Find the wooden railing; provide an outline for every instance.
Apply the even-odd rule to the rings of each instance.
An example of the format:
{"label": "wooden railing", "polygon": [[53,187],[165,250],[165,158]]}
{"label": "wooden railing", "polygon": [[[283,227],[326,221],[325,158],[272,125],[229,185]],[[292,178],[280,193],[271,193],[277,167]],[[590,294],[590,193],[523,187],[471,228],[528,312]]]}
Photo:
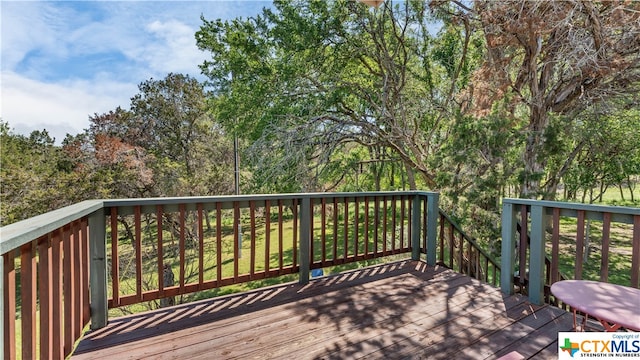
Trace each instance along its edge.
{"label": "wooden railing", "polygon": [[445,213],[440,211],[439,245],[438,246],[439,254],[438,259],[442,265],[446,266],[459,272],[494,285],[498,285],[500,280],[500,266],[475,240],[470,237]]}
{"label": "wooden railing", "polygon": [[417,260],[425,253],[428,265],[435,265],[437,253],[438,194],[425,192],[391,192],[387,193],[344,193],[110,200],[87,201],[17,223],[0,228],[1,272],[0,290],[4,296],[0,306],[3,322],[1,340],[4,358],[64,358],[72,352],[74,344],[88,323],[95,329],[106,325],[108,308],[157,301],[170,305],[174,297],[233,284],[297,273],[300,282],[307,282],[312,269],[405,253]]}
{"label": "wooden railing", "polygon": [[[514,278],[518,281],[517,288],[527,293],[531,302],[540,304],[550,297],[544,290],[560,279],[562,265],[568,269],[573,269],[572,274],[565,272],[566,276],[571,276],[576,279],[584,279],[586,274],[592,280],[611,282],[638,288],[640,279],[640,208],[618,207],[517,199],[503,199],[502,225],[501,286],[504,293],[514,293]],[[617,257],[615,265],[629,267],[624,269],[616,269],[616,279],[610,278],[613,254]],[[585,256],[585,251],[590,251],[594,244],[588,244],[592,237],[599,248],[598,256]],[[590,262],[598,261],[592,275],[585,272],[585,259]],[[547,257],[551,258],[548,265],[544,264]],[[521,227],[521,231],[517,231],[518,223]],[[560,246],[567,247],[561,252]]]}
{"label": "wooden railing", "polygon": [[[89,287],[89,254],[88,245],[92,224],[91,215],[102,207],[102,201],[87,201],[14,224],[0,228],[0,248],[2,255],[0,263],[1,280],[0,287],[3,297],[0,305],[3,321],[1,340],[3,344],[3,358],[12,359],[19,355],[23,359],[30,359],[38,357],[44,359],[60,359],[70,354],[76,341],[90,319]],[[16,349],[18,333],[22,339]]]}
{"label": "wooden railing", "polygon": [[136,200],[109,201],[104,204],[108,222],[106,262],[110,272],[104,282],[110,285],[105,291],[108,295],[108,307],[113,308],[183,295],[224,286],[297,273],[301,282],[309,281],[309,270],[403,253],[411,253],[416,260],[428,246],[427,239],[430,231],[435,245],[437,217],[429,222],[429,205],[437,209],[437,193],[328,193],[324,194],[244,196],[239,197]]}

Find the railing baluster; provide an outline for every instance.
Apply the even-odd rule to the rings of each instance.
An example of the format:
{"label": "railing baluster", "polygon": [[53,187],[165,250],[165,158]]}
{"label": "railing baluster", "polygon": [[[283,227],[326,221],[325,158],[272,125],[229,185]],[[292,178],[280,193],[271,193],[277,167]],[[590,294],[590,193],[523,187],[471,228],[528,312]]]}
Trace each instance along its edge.
{"label": "railing baluster", "polygon": [[633,228],[632,253],[631,281],[631,287],[638,288],[640,280],[640,215],[634,215]]}
{"label": "railing baluster", "polygon": [[46,359],[53,358],[53,338],[54,334],[53,330],[52,297],[52,291],[51,287],[52,283],[51,262],[51,233],[38,241],[38,255],[39,259],[38,266],[38,281],[39,285],[40,325],[40,358]]}
{"label": "railing baluster", "polygon": [[185,290],[186,271],[185,267],[186,263],[185,253],[186,249],[186,228],[185,224],[186,216],[186,210],[184,204],[179,204],[179,212],[180,216],[179,223],[179,251],[180,265],[179,284],[179,288],[180,294],[184,294]]}
{"label": "railing baluster", "polygon": [[529,275],[529,298],[532,303],[540,305],[544,303],[544,282],[545,278],[544,274],[545,262],[545,234],[546,218],[545,207],[538,205],[531,205],[531,241]]}
{"label": "railing baluster", "polygon": [[[142,255],[141,232],[141,210],[140,206],[134,206],[134,235],[135,241],[134,245],[135,251],[135,263],[136,285],[136,296],[138,301],[142,301]],[[181,225],[181,239],[183,230]],[[183,215],[181,211],[181,219]]]}
{"label": "railing baluster", "polygon": [[405,207],[406,209],[405,202],[405,198],[404,196],[400,196],[400,203],[401,207],[400,212],[400,238],[399,249],[405,249],[404,245],[405,221]]}
{"label": "railing baluster", "polygon": [[163,237],[163,205],[156,205],[156,214],[157,236],[157,269],[158,292],[160,298],[164,297],[164,260]]}
{"label": "railing baluster", "polygon": [[[36,294],[36,256],[32,241],[24,245],[20,249],[21,297],[21,312],[22,334],[22,358],[27,359],[31,359],[36,357],[36,307],[37,303]],[[69,296],[65,302],[71,303]]]}
{"label": "railing baluster", "polygon": [[585,211],[579,209],[578,214],[577,230],[576,241],[576,252],[575,275],[575,279],[582,279],[583,262],[584,248],[585,224]]}
{"label": "railing baluster", "polygon": [[292,207],[293,219],[293,237],[292,241],[293,257],[293,265],[294,270],[298,264],[297,254],[298,250],[297,251],[298,235],[298,206],[299,204],[298,199],[293,199]]}
{"label": "railing baluster", "polygon": [[[473,272],[472,274],[473,266],[472,268],[473,256],[471,244],[470,242],[467,242],[467,252],[468,256],[467,273],[469,276],[473,277]],[[462,233],[460,238],[462,243],[463,239]]]}
{"label": "railing baluster", "polygon": [[216,259],[217,263],[216,264],[216,278],[217,286],[220,286],[222,278],[222,218],[222,205],[219,201],[216,205]]}
{"label": "railing baluster", "polygon": [[600,281],[604,282],[608,281],[609,255],[610,240],[611,224],[611,213],[607,212],[603,214],[602,242],[601,261],[601,268]]}
{"label": "railing baluster", "polygon": [[250,255],[250,279],[253,279],[255,274],[256,250],[256,234],[255,211],[255,201],[252,200],[249,202],[250,206],[250,229],[251,239],[250,244],[251,248]]}
{"label": "railing baluster", "polygon": [[520,236],[519,251],[520,255],[519,272],[518,276],[519,280],[519,289],[521,293],[525,284],[525,280],[527,276],[527,260],[528,238],[528,207],[525,205],[521,205],[521,226],[522,230]]}
{"label": "railing baluster", "polygon": [[374,199],[374,256],[377,257],[379,252],[379,235],[380,217],[379,206],[380,201],[379,197],[375,196]]}
{"label": "railing baluster", "polygon": [[335,196],[333,199],[333,254],[332,259],[335,263],[337,260],[338,255],[337,255],[338,233],[338,204],[337,199]]}
{"label": "railing baluster", "polygon": [[421,199],[417,194],[412,197],[408,198],[409,206],[408,213],[409,211],[409,244],[412,251],[412,260],[416,261],[420,260],[420,230],[421,224],[420,209]]}
{"label": "railing baluster", "polygon": [[369,254],[369,200],[367,196],[365,196],[364,199],[364,215],[365,213],[364,222],[364,255],[366,259]]}
{"label": "railing baluster", "polygon": [[53,357],[64,358],[64,333],[66,330],[64,322],[65,320],[62,313],[63,309],[62,297],[63,299],[63,278],[62,249],[62,244],[64,241],[64,233],[62,229],[59,229],[53,233],[52,242],[52,294],[53,304],[52,308],[53,316],[53,325],[55,329],[54,333],[58,334],[53,343]]}
{"label": "railing baluster", "polygon": [[326,198],[323,197],[321,200],[321,255],[322,257],[321,262],[324,267],[326,262],[327,261],[326,254]]}
{"label": "railing baluster", "polygon": [[309,221],[309,228],[310,240],[309,247],[310,245],[309,252],[309,258],[310,264],[314,264],[315,257],[314,234],[314,200],[311,198],[309,198],[309,215],[308,213]]}
{"label": "railing baluster", "polygon": [[239,248],[240,244],[239,242],[240,232],[240,213],[239,204],[236,200],[233,203],[234,215],[233,224],[234,242],[233,240],[234,248],[234,256],[233,263],[234,269],[233,273],[234,283],[237,281],[239,273],[239,268],[238,270],[240,253],[241,249]]}
{"label": "railing baluster", "polygon": [[3,333],[4,351],[3,349],[4,359],[12,360],[16,358],[16,331],[15,327],[16,309],[16,275],[14,250],[12,250],[2,255],[3,265],[2,263],[3,273],[3,310],[4,315],[3,322]]}
{"label": "railing baluster", "polygon": [[495,265],[493,265],[492,270],[492,276],[493,276],[492,280],[492,284],[495,285],[497,284],[497,269]]}
{"label": "railing baluster", "polygon": [[450,228],[449,245],[449,268],[453,269],[454,267],[453,263],[454,257],[455,242],[454,227],[453,223],[450,223],[449,230]]}
{"label": "railing baluster", "polygon": [[484,267],[483,265],[484,276],[482,280],[488,283],[489,283],[489,258],[485,256],[483,256],[484,260]]}
{"label": "railing baluster", "polygon": [[81,284],[82,274],[81,260],[82,256],[81,251],[82,233],[79,221],[74,221],[72,224],[72,237],[71,237],[73,253],[72,262],[74,268],[73,275],[73,283],[74,283],[72,296],[72,300],[74,329],[73,336],[75,341],[80,335],[83,327],[82,320],[82,308],[81,303],[82,295],[82,288]]}
{"label": "railing baluster", "polygon": [[550,285],[558,281],[559,281],[559,246],[560,234],[559,236],[560,228],[560,208],[553,208],[552,227],[552,236],[551,265],[551,283]]}
{"label": "railing baluster", "polygon": [[110,307],[116,307],[120,306],[119,281],[119,266],[118,243],[118,233],[117,208],[112,206],[111,211],[110,221],[111,225],[111,263],[112,293],[113,305]]}
{"label": "railing baluster", "polygon": [[72,297],[75,292],[73,288],[74,284],[74,279],[75,270],[72,265],[72,260],[74,256],[71,235],[71,224],[63,228],[63,283],[64,303],[63,301],[65,326],[64,331],[64,356],[70,354],[73,348],[75,328],[74,319],[74,309],[72,305]]}
{"label": "railing baluster", "polygon": [[387,238],[388,228],[387,230],[388,222],[388,217],[387,198],[383,196],[383,243],[382,256],[387,255]]}
{"label": "railing baluster", "polygon": [[[429,210],[429,204],[430,202],[428,197],[423,197],[422,204],[422,229],[421,227],[422,235],[422,253],[427,254],[429,228],[429,225],[438,227],[438,226],[442,227],[442,223],[438,224],[438,219],[437,215],[431,217],[436,219],[434,224],[429,224],[428,212]],[[436,237],[435,244],[437,248],[438,245],[438,241]],[[437,207],[439,212],[438,205],[436,200],[436,209]],[[437,257],[436,253],[434,253],[435,257]],[[435,261],[433,265],[435,267]],[[437,231],[436,233],[437,237]]]}
{"label": "railing baluster", "polygon": [[279,262],[279,271],[283,271],[283,251],[284,253],[283,246],[283,206],[282,201],[280,198],[278,201],[278,236],[279,254],[278,258]]}
{"label": "railing baluster", "polygon": [[82,290],[81,294],[82,298],[82,317],[80,331],[90,322],[91,311],[90,310],[90,273],[89,264],[90,266],[89,253],[89,222],[88,218],[83,218],[81,221],[82,230],[81,251],[82,257],[81,261],[82,277],[81,282]]}
{"label": "railing baluster", "polygon": [[197,206],[198,235],[198,289],[202,289],[202,286],[204,282],[204,270],[205,272],[204,263],[204,242],[203,205],[202,203],[198,203]]}
{"label": "railing baluster", "polygon": [[459,233],[458,240],[459,249],[458,256],[458,270],[459,272],[464,274],[464,250],[463,235]]}
{"label": "railing baluster", "polygon": [[[445,254],[444,249],[445,226],[445,218],[443,214],[441,214],[440,217],[440,228],[439,243],[440,248],[439,250],[440,260],[443,264],[445,262],[444,255]],[[425,250],[426,252],[426,248],[425,246]]]}
{"label": "railing baluster", "polygon": [[344,239],[343,244],[344,242],[343,257],[343,262],[345,262],[348,257],[348,245],[349,241],[348,240],[349,234],[348,227],[349,211],[348,198],[344,197],[343,201],[344,205],[344,232],[343,237]]}
{"label": "railing baluster", "polygon": [[267,278],[269,273],[270,267],[270,244],[271,226],[270,201],[265,199],[265,257],[264,255],[265,263],[265,275]]}
{"label": "railing baluster", "polygon": [[354,255],[353,253],[354,260],[357,260],[359,251],[359,203],[357,195],[354,199]]}
{"label": "railing baluster", "polygon": [[395,195],[392,195],[392,231],[391,252],[395,254],[396,246],[396,240],[397,218],[397,200]]}

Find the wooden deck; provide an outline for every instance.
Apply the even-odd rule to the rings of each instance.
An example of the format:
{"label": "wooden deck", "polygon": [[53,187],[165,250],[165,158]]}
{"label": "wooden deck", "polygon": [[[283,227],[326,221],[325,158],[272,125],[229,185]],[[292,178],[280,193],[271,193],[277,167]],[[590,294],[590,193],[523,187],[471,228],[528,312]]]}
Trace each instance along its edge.
{"label": "wooden deck", "polygon": [[493,359],[516,351],[526,358],[557,359],[557,331],[572,331],[572,315],[553,306],[531,306],[522,295],[505,296],[498,289],[442,267],[428,267],[423,262],[401,261],[313,280],[307,285],[289,284],[113,319],[106,328],[86,334],[75,351],[73,359],[167,359],[171,358],[190,359],[271,359],[275,358],[298,359],[412,358],[421,359]]}

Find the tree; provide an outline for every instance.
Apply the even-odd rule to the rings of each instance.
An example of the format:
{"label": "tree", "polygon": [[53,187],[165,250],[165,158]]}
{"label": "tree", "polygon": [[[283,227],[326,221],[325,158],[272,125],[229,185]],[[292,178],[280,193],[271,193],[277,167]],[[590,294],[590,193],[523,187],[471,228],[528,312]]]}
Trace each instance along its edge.
{"label": "tree", "polygon": [[[280,175],[292,172],[288,177],[299,180],[294,174],[302,172],[323,175],[334,154],[351,148],[354,143],[366,148],[386,148],[405,166],[410,187],[425,186],[434,189],[439,188],[436,180],[438,169],[431,166],[430,160],[440,149],[459,108],[456,99],[473,70],[473,59],[479,58],[482,44],[469,30],[468,21],[447,24],[440,40],[435,42],[429,32],[430,24],[435,21],[424,2],[416,1],[395,3],[390,0],[375,10],[354,1],[276,1],[274,10],[266,10],[256,18],[228,22],[203,20],[203,25],[196,35],[198,47],[211,53],[211,58],[202,65],[203,72],[210,78],[218,116],[253,143],[253,153],[259,156],[268,148],[277,162],[267,161],[270,169],[278,169]],[[322,187],[315,178],[309,186]],[[420,177],[416,182],[414,172]]]}
{"label": "tree", "polygon": [[54,145],[55,141],[46,130],[32,132],[29,137],[12,133],[8,123],[0,119],[0,177],[1,181],[0,200],[0,222],[2,226],[44,213],[73,203],[79,200],[77,189],[82,187],[82,179],[74,172],[65,165],[60,147]]}
{"label": "tree", "polygon": [[[611,102],[607,107],[595,106],[592,112],[585,114],[580,124],[575,129],[573,136],[580,145],[573,164],[567,170],[562,179],[568,193],[574,199],[591,203],[601,201],[606,190],[610,187],[617,187],[621,189],[626,184],[632,192],[630,200],[634,202],[632,177],[640,174],[640,114],[634,101],[630,102]],[[577,197],[580,191],[583,197]],[[623,200],[625,195],[621,190]]]}
{"label": "tree", "polygon": [[516,119],[520,114],[527,119],[525,128],[527,139],[524,151],[521,196],[526,197],[542,196],[549,198],[555,197],[555,182],[548,182],[549,188],[543,189],[540,185],[546,174],[547,159],[542,155],[549,144],[547,132],[552,114],[564,115],[566,122],[575,121],[582,110],[600,102],[605,102],[620,95],[638,93],[640,83],[640,3],[627,1],[546,1],[542,2],[524,1],[497,2],[483,0],[474,2],[473,8],[468,8],[464,2],[453,1],[464,15],[475,14],[484,33],[488,50],[483,65],[476,73],[469,93],[473,95],[474,113],[479,116],[488,114],[494,103],[507,100]]}
{"label": "tree", "polygon": [[94,167],[91,176],[97,186],[96,191],[107,197],[183,196],[232,194],[232,144],[222,129],[209,112],[206,93],[202,84],[189,76],[178,74],[169,74],[162,80],[147,80],[139,85],[140,92],[131,98],[131,110],[117,109],[104,114],[96,114],[90,118],[91,125],[86,137],[70,141],[67,147],[69,153],[75,154],[78,163],[90,163]]}

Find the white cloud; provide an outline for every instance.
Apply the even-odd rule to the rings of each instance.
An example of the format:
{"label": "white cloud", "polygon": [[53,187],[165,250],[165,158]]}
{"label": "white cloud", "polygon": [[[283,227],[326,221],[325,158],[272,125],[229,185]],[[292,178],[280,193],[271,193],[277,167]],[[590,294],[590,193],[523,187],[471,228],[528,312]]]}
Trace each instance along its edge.
{"label": "white cloud", "polygon": [[172,72],[177,73],[187,73],[193,75],[199,73],[198,65],[204,61],[205,55],[197,48],[194,35],[196,30],[181,22],[176,20],[164,21],[155,20],[147,25],[145,29],[152,35],[153,39],[147,46],[139,49],[137,57],[147,63],[153,70],[164,73]]}
{"label": "white cloud", "polygon": [[115,82],[104,79],[70,81],[60,84],[49,84],[26,78],[11,72],[2,72],[2,105],[0,109],[0,116],[18,133],[28,135],[31,131],[46,129],[59,144],[68,133],[76,135],[89,127],[88,117],[96,113],[100,114],[114,109],[118,106],[128,107],[128,98],[136,92],[135,85]]}
{"label": "white cloud", "polygon": [[131,97],[138,93],[137,84],[152,78],[160,79],[170,72],[188,74],[197,78],[201,78],[199,66],[208,56],[197,49],[194,35],[201,25],[200,14],[209,20],[254,16],[271,3],[264,1],[72,1],[51,1],[13,2],[1,1],[1,24],[1,97],[0,116],[18,133],[28,135],[31,131],[45,129],[61,143],[67,133],[76,134],[89,127],[88,117],[96,113],[101,114],[120,106],[128,109]]}
{"label": "white cloud", "polygon": [[33,2],[2,2],[2,68],[13,68],[30,53],[37,50],[47,54],[54,53],[58,56],[63,55],[59,52],[65,47],[57,46],[57,40],[61,31],[60,24],[55,24],[55,20],[62,17],[59,10],[45,3],[41,4]]}

